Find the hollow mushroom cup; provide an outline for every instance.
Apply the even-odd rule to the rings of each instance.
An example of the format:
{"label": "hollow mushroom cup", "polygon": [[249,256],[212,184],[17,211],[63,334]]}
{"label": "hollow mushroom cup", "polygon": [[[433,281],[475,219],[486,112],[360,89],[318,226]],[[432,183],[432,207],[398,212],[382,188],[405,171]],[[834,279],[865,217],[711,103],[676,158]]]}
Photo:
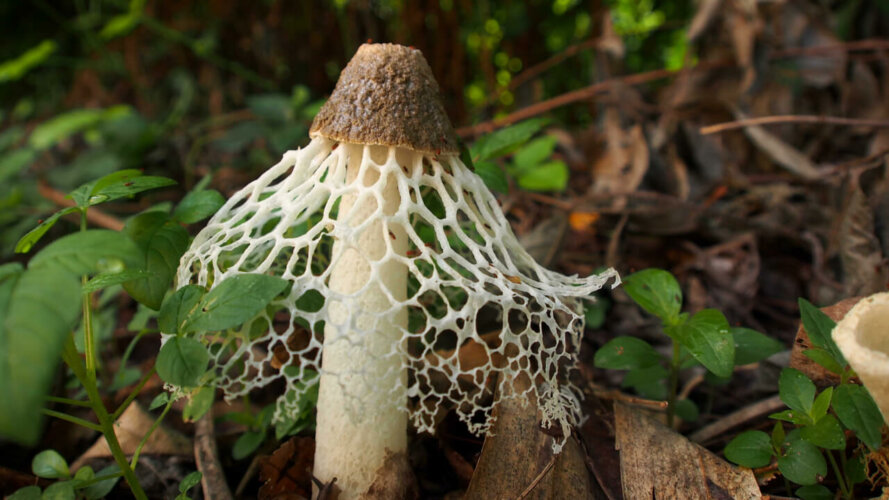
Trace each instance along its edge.
{"label": "hollow mushroom cup", "polygon": [[861,299],[837,324],[832,333],[834,341],[871,395],[882,413],[884,421],[889,423],[889,292],[882,292]]}
{"label": "hollow mushroom cup", "polygon": [[[614,269],[584,278],[562,275],[542,268],[522,249],[495,199],[478,176],[460,160],[456,136],[444,110],[432,72],[419,50],[391,44],[364,44],[343,71],[332,95],[317,115],[310,131],[311,141],[305,148],[285,153],[283,160],[230,198],[195,239],[179,264],[177,286],[193,283],[210,287],[228,277],[246,273],[274,274],[293,284],[261,314],[235,331],[199,333],[199,338],[211,347],[214,382],[231,399],[283,377],[288,392],[279,398],[274,418],[285,419],[299,410],[299,401],[314,381],[319,380],[314,475],[326,484],[335,478],[341,499],[410,497],[410,470],[406,455],[408,423],[420,432],[434,432],[437,415],[445,408],[452,409],[472,432],[482,436],[489,428],[491,411],[497,401],[513,397],[535,402],[544,427],[556,426],[563,436],[558,449],[581,418],[579,392],[567,378],[577,361],[583,328],[582,302],[607,283],[620,283]],[[471,347],[475,354],[470,361],[458,353]]]}

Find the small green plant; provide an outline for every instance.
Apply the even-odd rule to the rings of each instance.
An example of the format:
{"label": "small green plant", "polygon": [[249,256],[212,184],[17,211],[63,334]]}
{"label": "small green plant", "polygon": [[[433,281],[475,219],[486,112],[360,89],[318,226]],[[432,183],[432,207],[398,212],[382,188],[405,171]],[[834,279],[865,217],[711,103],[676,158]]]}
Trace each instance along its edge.
{"label": "small green plant", "polygon": [[[864,387],[852,382],[855,375],[831,337],[835,322],[805,299],[800,299],[799,303],[804,326],[814,348],[804,351],[805,355],[829,371],[840,376],[840,384],[817,393],[816,385],[801,371],[791,368],[782,370],[779,380],[779,396],[789,409],[774,414],[769,417],[777,421],[770,435],[756,430],[746,431],[735,437],[725,448],[725,457],[738,465],[754,468],[767,466],[776,458],[778,469],[787,481],[802,485],[794,493],[805,500],[834,499],[835,493],[821,483],[827,477],[829,464],[842,497],[848,499],[854,498],[854,486],[866,479],[862,447],[853,446],[851,454],[846,431],[850,431],[867,449],[875,450],[881,447],[883,420],[878,407]],[[785,422],[793,427],[789,432],[784,429]]]}
{"label": "small green plant", "polygon": [[201,481],[202,477],[202,473],[199,471],[194,471],[183,478],[179,485],[179,495],[176,496],[175,500],[189,500],[193,498],[186,493]]}
{"label": "small green plant", "polygon": [[679,376],[682,370],[701,364],[718,380],[730,377],[735,366],[759,361],[781,350],[783,345],[771,338],[748,328],[732,328],[722,313],[715,309],[704,309],[693,315],[681,312],[683,299],[680,287],[674,276],[666,270],[647,269],[623,278],[624,290],[644,310],[660,319],[663,331],[671,340],[671,356],[667,358],[659,353],[648,343],[636,337],[622,336],[614,338],[597,351],[594,358],[594,366],[607,369],[628,370],[622,385],[635,389],[643,397],[667,401],[667,423],[672,426],[676,414],[687,420],[696,420],[698,411],[694,403],[687,399],[677,400]]}
{"label": "small green plant", "polygon": [[59,480],[43,490],[37,486],[30,486],[20,489],[10,496],[9,500],[37,500],[48,498],[79,498],[89,500],[104,498],[115,486],[122,474],[119,467],[115,464],[104,468],[97,473],[89,466],[83,466],[72,475],[66,460],[55,450],[49,449],[41,452],[32,459],[32,473],[37,477]]}
{"label": "small green plant", "polygon": [[[80,216],[80,230],[48,244],[31,258],[26,269],[17,262],[0,266],[0,344],[5,352],[16,352],[0,361],[0,386],[7,393],[0,416],[0,435],[25,444],[34,444],[40,437],[41,420],[34,417],[42,414],[67,421],[103,433],[115,460],[116,475],[124,477],[137,498],[146,498],[133,470],[142,447],[170,406],[149,430],[129,462],[113,432],[114,422],[137,396],[156,369],[132,377],[125,364],[133,347],[145,334],[158,332],[143,327],[134,338],[123,357],[121,370],[116,373],[104,373],[99,354],[103,323],[94,303],[96,293],[116,295],[122,289],[148,309],[157,309],[171,286],[179,258],[187,247],[190,237],[182,224],[200,221],[215,212],[223,200],[218,192],[200,189],[190,192],[172,213],[162,209],[149,210],[131,218],[122,231],[88,228],[88,211],[93,206],[176,183],[169,178],[144,175],[140,170],[122,170],[82,185],[68,194],[76,205],[55,212],[19,240],[15,251],[28,253],[62,217],[71,214]],[[49,488],[80,490],[89,498],[92,484],[109,484],[95,479],[91,469],[83,468],[71,477],[63,458],[49,450],[35,457],[35,475],[63,479]],[[47,396],[60,356],[65,363],[87,399]],[[133,384],[132,392],[117,409],[109,412],[103,401],[101,392]],[[58,410],[43,408],[47,401],[67,406],[91,408],[97,423]],[[157,370],[166,368],[159,363]]]}

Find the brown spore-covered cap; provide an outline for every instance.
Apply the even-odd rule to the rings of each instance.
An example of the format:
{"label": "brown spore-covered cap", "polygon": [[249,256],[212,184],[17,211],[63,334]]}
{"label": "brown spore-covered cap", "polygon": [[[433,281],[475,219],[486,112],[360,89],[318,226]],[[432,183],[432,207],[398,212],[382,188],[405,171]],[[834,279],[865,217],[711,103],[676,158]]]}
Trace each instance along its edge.
{"label": "brown spore-covered cap", "polygon": [[456,135],[444,109],[437,84],[428,64],[419,50],[393,44],[363,44],[358,50],[341,74],[333,93],[314,119],[310,132],[311,137],[321,136],[338,141],[356,144],[370,144],[402,147],[431,154],[453,154],[459,151]]}

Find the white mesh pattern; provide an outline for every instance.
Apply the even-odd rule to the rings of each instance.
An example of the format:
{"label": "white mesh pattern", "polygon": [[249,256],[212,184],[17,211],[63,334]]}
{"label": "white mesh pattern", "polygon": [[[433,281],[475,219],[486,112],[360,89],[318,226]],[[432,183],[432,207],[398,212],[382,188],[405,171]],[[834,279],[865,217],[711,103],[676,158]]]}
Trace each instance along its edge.
{"label": "white mesh pattern", "polygon": [[[518,243],[496,201],[480,179],[454,155],[436,157],[402,149],[342,144],[316,137],[305,149],[286,153],[282,161],[233,196],[200,232],[179,265],[178,286],[195,283],[209,287],[223,279],[242,273],[268,273],[293,282],[288,295],[236,331],[202,333],[201,337],[211,348],[217,385],[231,398],[283,376],[291,389],[311,370],[320,373],[325,322],[353,333],[335,339],[361,348],[378,331],[400,331],[402,340],[380,354],[405,376],[378,377],[350,390],[350,394],[392,395],[420,431],[433,431],[433,417],[440,406],[451,406],[476,435],[487,431],[494,401],[484,388],[499,373],[499,398],[520,397],[513,382],[522,379],[541,409],[544,426],[558,425],[566,436],[581,415],[577,392],[567,379],[580,347],[583,320],[577,299],[587,297],[617,275],[613,270],[586,278],[564,276],[540,267]],[[330,274],[348,250],[362,252],[371,277],[351,294],[330,289]],[[483,363],[461,365],[457,350],[472,343]],[[406,273],[408,290],[393,290],[381,273]],[[355,384],[362,367],[351,367],[330,375]],[[279,398],[277,416],[295,410],[295,398]],[[367,253],[366,241],[387,241],[380,256]],[[388,183],[397,185],[398,201],[383,200]],[[358,206],[371,207],[374,215],[364,218],[352,213]],[[374,310],[361,310],[368,294],[376,295]],[[351,411],[364,411],[363,398],[356,396]],[[350,213],[338,213],[341,206],[349,206]],[[393,244],[406,237],[406,246]],[[408,248],[399,254],[393,247]]]}

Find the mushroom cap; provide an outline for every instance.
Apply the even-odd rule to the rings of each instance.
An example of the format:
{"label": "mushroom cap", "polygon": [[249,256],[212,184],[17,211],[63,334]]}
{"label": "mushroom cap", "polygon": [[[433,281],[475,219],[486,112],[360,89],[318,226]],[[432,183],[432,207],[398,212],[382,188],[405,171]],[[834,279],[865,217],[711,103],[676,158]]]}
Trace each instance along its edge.
{"label": "mushroom cap", "polygon": [[312,138],[320,136],[340,142],[401,147],[424,153],[439,154],[453,154],[459,151],[456,135],[443,106],[438,85],[427,62],[419,50],[394,44],[363,44],[342,72],[333,93],[314,119],[309,133]]}

